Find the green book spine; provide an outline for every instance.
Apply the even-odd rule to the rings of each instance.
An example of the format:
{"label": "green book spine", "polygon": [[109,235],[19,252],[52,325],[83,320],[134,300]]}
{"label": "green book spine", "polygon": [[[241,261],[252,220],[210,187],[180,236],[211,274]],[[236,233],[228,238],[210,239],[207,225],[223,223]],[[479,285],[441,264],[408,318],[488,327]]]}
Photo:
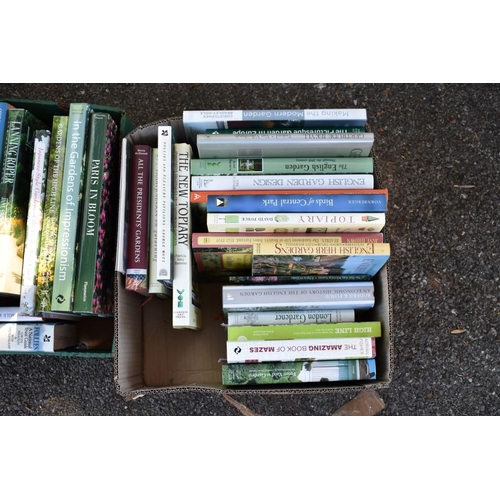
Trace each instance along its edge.
{"label": "green book spine", "polygon": [[57,311],[72,312],[74,280],[76,273],[76,260],[82,187],[84,178],[87,133],[90,107],[87,103],[71,103],[69,113],[69,119],[64,166],[58,236],[57,243],[51,311]]}
{"label": "green book spine", "polygon": [[33,315],[35,311],[36,299],[36,282],[41,236],[44,204],[51,134],[51,130],[38,130],[35,134],[33,164],[31,178],[30,196],[28,214],[26,239],[23,270],[21,292],[21,314],[28,315]]}
{"label": "green book spine", "polygon": [[55,259],[61,197],[64,161],[68,128],[68,116],[54,116],[53,120],[46,188],[41,238],[37,276],[36,301],[36,310],[41,312],[50,311],[52,299],[52,290],[54,277]]}
{"label": "green book spine", "polygon": [[245,385],[285,384],[302,383],[329,382],[376,379],[376,360],[372,359],[362,359],[319,361],[273,362],[241,364],[222,364],[222,384],[228,386]]}
{"label": "green book spine", "polygon": [[117,125],[108,113],[93,113],[90,120],[89,135],[89,152],[87,159],[83,197],[79,252],[77,259],[77,271],[73,312],[107,315],[112,314],[113,296],[113,283],[112,276],[114,268],[112,258],[116,234],[112,229],[116,227],[115,220],[116,200],[115,196]]}
{"label": "green book spine", "polygon": [[39,119],[28,111],[23,109],[8,109],[7,126],[4,144],[4,155],[0,183],[0,246],[2,250],[2,255],[0,261],[0,294],[5,294],[13,296],[20,296],[21,290],[21,280],[23,265],[27,218],[29,205],[30,185],[33,157],[33,151],[35,130],[48,128]]}
{"label": "green book spine", "polygon": [[227,326],[227,337],[229,341],[258,340],[283,340],[292,339],[347,338],[372,337],[381,337],[381,322],[373,321],[375,322],[355,322],[341,323],[319,324],[296,324],[274,325],[256,326],[258,325],[238,326]]}
{"label": "green book spine", "polygon": [[231,175],[236,174],[240,175],[263,174],[295,174],[299,173],[318,174],[326,173],[331,174],[339,173],[344,174],[372,174],[374,169],[373,157],[320,158],[239,158],[195,159],[191,160],[191,175]]}

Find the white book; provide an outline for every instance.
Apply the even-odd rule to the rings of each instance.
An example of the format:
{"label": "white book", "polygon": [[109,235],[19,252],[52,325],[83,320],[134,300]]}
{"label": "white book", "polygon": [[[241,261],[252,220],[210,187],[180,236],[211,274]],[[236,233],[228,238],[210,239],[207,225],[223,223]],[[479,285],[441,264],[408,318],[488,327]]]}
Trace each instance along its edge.
{"label": "white book", "polygon": [[208,232],[253,233],[257,232],[262,233],[307,233],[314,232],[323,233],[346,232],[381,232],[385,224],[386,218],[384,213],[259,213],[207,213],[206,218]]}
{"label": "white book", "polygon": [[337,310],[333,309],[326,309],[322,310],[306,310],[284,311],[277,311],[271,310],[267,311],[227,312],[227,326],[256,326],[277,325],[300,324],[325,324],[351,322],[355,322],[355,313],[354,309]]}
{"label": "white book", "polygon": [[369,132],[361,132],[357,133],[312,133],[296,134],[292,133],[239,135],[233,134],[197,134],[197,146],[199,158],[258,158],[263,157],[267,158],[280,157],[368,157],[371,153],[374,141],[374,134]]}
{"label": "white book", "polygon": [[373,174],[269,174],[265,175],[256,175],[246,176],[230,175],[226,176],[214,175],[209,175],[191,176],[191,191],[197,191],[250,190],[272,190],[281,189],[290,191],[299,189],[318,190],[325,190],[364,189],[369,190],[374,189],[374,178]]}
{"label": "white book", "polygon": [[345,309],[369,309],[373,307],[375,302],[373,281],[361,281],[359,282],[344,282],[279,285],[223,285],[222,290],[222,307],[224,312],[274,310],[296,310]]}
{"label": "white book", "polygon": [[227,341],[226,345],[227,351],[227,363],[277,362],[296,361],[332,360],[339,359],[366,359],[376,357],[376,342],[374,337],[352,338],[294,339],[290,340],[261,340]]}
{"label": "white book", "polygon": [[367,120],[367,114],[366,109],[281,109],[275,110],[268,109],[264,110],[187,110],[183,112],[183,123],[188,139],[193,141],[198,133],[205,133],[207,129],[254,128],[267,128],[326,127],[330,126],[347,127],[365,127]]}
{"label": "white book", "polygon": [[34,323],[25,322],[23,323],[8,323],[0,324],[0,351],[15,352],[53,352],[77,345],[77,333],[75,324],[53,323],[42,322]]}
{"label": "white book", "polygon": [[51,132],[48,130],[40,130],[35,133],[29,202],[26,231],[25,247],[21,285],[21,297],[20,302],[21,310],[21,314],[28,315],[33,315],[36,307],[36,287],[40,245],[42,230],[46,180],[48,166]]}
{"label": "white book", "polygon": [[194,281],[194,265],[191,247],[191,236],[192,232],[191,225],[189,180],[190,176],[190,160],[192,156],[192,147],[186,143],[175,143],[174,148],[174,184],[173,188],[174,204],[174,235],[172,300],[173,304],[172,323],[173,328],[197,330],[201,328],[201,309],[197,292]]}
{"label": "white book", "polygon": [[161,282],[156,279],[158,272],[158,215],[159,207],[158,172],[159,167],[158,156],[158,148],[152,148],[151,183],[152,188],[150,191],[150,221],[149,244],[150,249],[149,256],[149,271],[148,273],[151,277],[148,284],[149,286],[148,293],[155,294],[162,296],[167,296],[168,292],[167,287]]}
{"label": "white book", "polygon": [[115,270],[125,275],[126,259],[126,245],[127,223],[126,217],[127,209],[127,199],[128,201],[127,191],[128,165],[129,163],[130,149],[126,138],[123,137],[121,147],[120,177],[119,181],[120,185],[119,195],[118,218],[116,259],[115,262]]}
{"label": "white book", "polygon": [[171,126],[158,126],[158,161],[157,178],[154,182],[154,189],[156,192],[158,202],[157,206],[158,210],[156,226],[157,236],[156,244],[157,266],[157,271],[152,275],[152,280],[160,282],[165,286],[171,288],[172,284],[172,255],[174,232],[173,234],[172,191],[173,143],[173,131]]}

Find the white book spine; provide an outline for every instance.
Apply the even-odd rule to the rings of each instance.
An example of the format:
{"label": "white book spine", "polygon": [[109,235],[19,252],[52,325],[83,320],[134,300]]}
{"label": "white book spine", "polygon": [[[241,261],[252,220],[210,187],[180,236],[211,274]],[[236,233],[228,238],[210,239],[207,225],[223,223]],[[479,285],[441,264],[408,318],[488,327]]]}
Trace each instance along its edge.
{"label": "white book spine", "polygon": [[21,298],[20,302],[21,310],[23,315],[33,315],[35,311],[36,301],[36,285],[43,216],[46,180],[51,132],[49,131],[39,132],[35,133],[33,163],[31,174],[31,181],[25,244],[24,260],[21,287]]}
{"label": "white book spine", "polygon": [[253,325],[257,326],[274,325],[301,324],[323,324],[347,322],[355,322],[355,313],[354,309],[339,310],[327,309],[322,310],[307,310],[285,311],[269,311],[227,312],[227,326],[242,326]]}
{"label": "white book spine", "polygon": [[207,213],[206,218],[208,232],[255,233],[273,233],[277,232],[288,233],[301,232],[305,233],[314,232],[323,233],[346,232],[381,232],[385,224],[385,213],[309,213],[305,214],[297,213]]}
{"label": "white book spine", "polygon": [[152,152],[151,183],[152,188],[150,192],[150,222],[149,245],[151,250],[149,253],[149,273],[151,277],[148,284],[149,286],[148,292],[152,294],[166,294],[167,292],[165,285],[156,279],[158,268],[158,223],[158,211],[159,205],[158,201],[159,195],[158,189],[156,188],[158,179],[158,149],[153,147]]}
{"label": "white book spine", "polygon": [[265,175],[238,176],[234,175],[225,176],[215,175],[191,176],[191,190],[194,191],[250,190],[263,191],[267,190],[286,189],[292,191],[297,189],[320,190],[366,189],[367,190],[374,189],[374,176],[370,174],[269,174]]}
{"label": "white book spine", "polygon": [[0,325],[0,351],[25,352],[35,352],[39,351],[46,352],[54,352],[54,332],[55,326],[52,324],[45,324],[41,322],[36,324],[26,323],[7,323]]}
{"label": "white book spine", "polygon": [[375,339],[370,337],[357,338],[310,339],[238,341],[227,341],[227,363],[277,362],[284,361],[301,361],[347,359],[367,359],[376,357],[376,348]]}
{"label": "white book spine", "polygon": [[154,185],[158,195],[158,214],[156,227],[158,235],[156,244],[157,262],[157,271],[151,278],[171,287],[172,277],[173,220],[172,213],[172,167],[173,151],[172,126],[158,126],[158,174],[157,179]]}
{"label": "white book spine", "polygon": [[130,158],[130,149],[126,138],[122,139],[121,147],[120,184],[119,196],[118,217],[117,240],[117,245],[115,265],[115,270],[125,275],[125,267],[127,223],[126,218],[128,193],[127,189],[128,169]]}
{"label": "white book spine", "polygon": [[175,143],[174,148],[174,184],[173,188],[174,202],[174,242],[172,299],[173,303],[172,324],[173,328],[201,329],[201,310],[196,303],[196,296],[193,286],[193,263],[191,249],[191,225],[189,184],[190,172],[189,165],[192,154],[191,145],[184,143]]}

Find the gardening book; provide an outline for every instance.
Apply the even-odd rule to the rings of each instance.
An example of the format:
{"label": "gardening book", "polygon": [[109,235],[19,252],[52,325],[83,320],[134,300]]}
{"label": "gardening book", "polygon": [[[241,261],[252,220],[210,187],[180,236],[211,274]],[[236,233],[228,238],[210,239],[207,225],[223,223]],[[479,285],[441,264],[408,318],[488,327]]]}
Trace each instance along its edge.
{"label": "gardening book", "polygon": [[228,134],[197,134],[196,141],[199,159],[274,157],[364,157],[370,156],[374,141],[374,134],[370,132],[338,134],[335,133],[271,134],[236,135]]}
{"label": "gardening book", "polygon": [[198,191],[244,190],[270,190],[281,189],[285,190],[306,189],[313,191],[321,189],[337,190],[338,189],[364,189],[369,190],[374,189],[374,174],[266,174],[264,175],[243,176],[235,175],[224,176],[216,175],[205,175],[191,176],[191,191]]}
{"label": "gardening book", "polygon": [[227,326],[227,340],[231,341],[254,340],[271,340],[337,338],[372,337],[381,337],[381,323],[377,321],[369,321],[365,322],[332,323],[292,324],[279,324],[257,325],[231,326]]}
{"label": "gardening book", "polygon": [[268,242],[262,243],[258,242],[253,245],[252,256],[252,276],[279,275],[322,275],[367,274],[373,277],[387,262],[390,256],[390,243],[376,243],[318,244],[308,244],[296,245],[288,243],[274,242]]}
{"label": "gardening book", "polygon": [[216,276],[230,276],[236,273],[240,275],[251,274],[253,243],[279,243],[299,245],[308,244],[326,244],[383,242],[383,233],[359,233],[286,233],[282,234],[278,233],[271,235],[259,233],[192,233],[192,247],[197,268],[202,279],[205,275]]}
{"label": "gardening book", "polygon": [[347,323],[355,321],[355,313],[354,309],[337,310],[338,309],[326,309],[320,310],[270,311],[227,312],[227,326],[231,327],[255,325],[257,326],[274,325],[295,325],[314,324],[337,323]]}
{"label": "gardening book", "polygon": [[373,174],[374,168],[373,157],[336,158],[332,157],[326,158],[267,158],[230,158],[208,159],[192,159],[191,164],[191,175],[235,175],[282,174],[295,174],[299,173],[308,174],[369,174]]}
{"label": "gardening book", "polygon": [[184,110],[183,115],[183,124],[189,141],[194,143],[197,134],[204,133],[209,129],[260,128],[271,129],[275,128],[326,127],[366,127],[367,115],[366,109],[292,109],[270,110]]}
{"label": "gardening book", "polygon": [[85,103],[70,103],[68,129],[64,162],[60,212],[59,217],[52,301],[51,310],[55,311],[68,312],[72,311],[73,304],[77,262],[78,242],[81,213],[81,203],[83,186],[85,175],[88,133],[88,126],[91,110],[90,104]]}
{"label": "gardening book", "polygon": [[175,143],[174,148],[174,185],[173,189],[174,201],[174,241],[172,297],[173,303],[172,324],[174,328],[199,330],[202,324],[201,307],[199,297],[198,280],[191,247],[192,223],[190,209],[189,186],[189,167],[192,154],[192,147],[186,143]]}
{"label": "gardening book", "polygon": [[313,192],[306,194],[278,194],[228,195],[213,194],[208,196],[207,203],[207,213],[225,213],[282,213],[294,212],[305,213],[324,212],[329,213],[386,212],[387,206],[387,195],[380,193],[375,193],[370,189],[363,193],[341,194],[332,193],[328,194],[317,194]]}
{"label": "gardening book", "polygon": [[222,364],[222,383],[227,386],[244,385],[285,384],[325,382],[332,382],[362,380],[376,380],[376,359],[370,359],[332,360],[312,361],[271,362],[240,364]]}
{"label": "gardening book", "polygon": [[249,129],[243,128],[219,129],[207,129],[204,133],[211,134],[224,134],[243,135],[266,134],[278,134],[282,133],[285,134],[292,133],[296,134],[313,133],[347,133],[366,132],[366,127],[358,126],[360,127],[300,127],[288,128],[284,127],[280,128],[253,128]]}
{"label": "gardening book", "polygon": [[21,280],[23,264],[30,191],[30,182],[33,163],[33,151],[35,134],[36,130],[48,129],[46,125],[28,110],[22,109],[7,109],[7,121],[3,149],[3,160],[0,175],[0,244],[2,255],[0,259],[0,295],[19,299],[21,292]]}
{"label": "gardening book", "polygon": [[255,232],[264,233],[294,233],[315,232],[324,233],[347,232],[381,232],[385,225],[385,213],[327,213],[319,212],[306,214],[298,213],[213,213],[207,214],[206,220],[208,232],[251,233]]}
{"label": "gardening book", "polygon": [[42,228],[37,275],[36,298],[36,311],[45,312],[51,309],[57,239],[61,198],[64,162],[68,127],[68,116],[54,116],[52,126],[51,140],[45,194]]}
{"label": "gardening book", "polygon": [[274,310],[291,310],[342,309],[370,309],[375,305],[374,288],[373,281],[361,281],[359,282],[308,283],[299,286],[295,284],[283,285],[266,284],[262,285],[222,285],[222,307],[224,312]]}
{"label": "gardening book", "polygon": [[367,359],[376,357],[376,339],[372,337],[352,337],[348,338],[339,338],[268,340],[226,341],[227,363],[253,363],[287,361],[304,361],[346,359]]}
{"label": "gardening book", "polygon": [[0,351],[11,352],[54,352],[75,346],[78,342],[77,337],[76,323],[61,323],[39,322],[34,323],[26,322],[16,323],[12,322],[0,324]]}
{"label": "gardening book", "polygon": [[48,163],[51,134],[51,130],[39,130],[35,131],[33,164],[31,174],[30,195],[26,231],[26,235],[23,271],[21,285],[21,298],[20,303],[22,314],[31,315],[35,314],[36,302],[36,289],[37,273],[42,227]]}
{"label": "gardening book", "polygon": [[241,276],[235,276],[231,275],[227,277],[228,284],[262,284],[266,283],[275,284],[294,284],[317,283],[340,282],[367,281],[371,279],[370,275],[364,274],[359,275],[302,275],[258,276],[245,275]]}
{"label": "gardening book", "polygon": [[131,150],[129,186],[129,223],[127,235],[127,259],[125,285],[126,290],[149,296],[149,281],[148,271],[149,261],[149,215],[150,175],[152,156],[152,148],[147,145],[132,145]]}
{"label": "gardening book", "polygon": [[106,315],[112,315],[114,295],[114,253],[116,238],[116,210],[118,191],[118,178],[117,125],[109,113],[92,113],[90,120],[88,150],[82,204],[82,221],[80,229],[73,311],[80,313]]}

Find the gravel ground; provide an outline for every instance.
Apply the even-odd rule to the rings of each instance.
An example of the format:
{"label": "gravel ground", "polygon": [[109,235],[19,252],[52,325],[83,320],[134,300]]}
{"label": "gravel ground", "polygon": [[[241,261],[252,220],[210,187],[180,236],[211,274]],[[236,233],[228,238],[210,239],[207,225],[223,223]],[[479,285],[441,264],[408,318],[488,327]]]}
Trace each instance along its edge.
{"label": "gravel ground", "polygon": [[[499,169],[500,85],[404,84],[122,84],[0,84],[0,97],[52,100],[65,103],[83,101],[125,109],[135,126],[180,115],[184,109],[343,108],[358,107],[367,108],[370,127],[374,132],[382,185],[389,190],[387,234],[392,245],[391,263],[393,304],[394,374],[390,387],[378,392],[386,406],[379,416],[456,415],[499,415],[500,328],[498,231]],[[50,357],[5,355],[0,357],[0,415],[234,415],[242,414],[222,396],[190,393],[151,395],[127,403],[114,392],[113,359]],[[355,396],[356,391],[338,394],[278,396],[246,395],[236,399],[260,415],[329,415]]]}

